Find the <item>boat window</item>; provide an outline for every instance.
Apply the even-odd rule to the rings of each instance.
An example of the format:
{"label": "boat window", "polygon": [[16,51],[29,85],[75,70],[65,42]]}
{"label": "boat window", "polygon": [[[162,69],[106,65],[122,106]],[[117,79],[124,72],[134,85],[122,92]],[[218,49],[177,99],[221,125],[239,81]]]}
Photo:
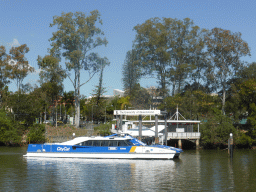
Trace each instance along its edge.
{"label": "boat window", "polygon": [[101,141],[97,140],[94,140],[93,145],[94,146],[101,146]]}
{"label": "boat window", "polygon": [[78,144],[78,145],[83,146],[130,146],[135,145],[129,140],[87,140],[89,141],[85,141]]}
{"label": "boat window", "polygon": [[109,141],[107,140],[105,140],[101,142],[101,146],[109,146]]}
{"label": "boat window", "polygon": [[93,141],[91,140],[89,140],[86,142],[87,146],[93,146]]}
{"label": "boat window", "polygon": [[118,146],[127,146],[127,142],[126,144],[124,140],[120,140],[119,142],[118,140]]}
{"label": "boat window", "polygon": [[123,141],[129,146],[131,146],[135,144],[130,141],[132,140],[125,140],[127,141]]}
{"label": "boat window", "polygon": [[109,146],[118,146],[118,141],[114,140],[110,140],[109,142]]}

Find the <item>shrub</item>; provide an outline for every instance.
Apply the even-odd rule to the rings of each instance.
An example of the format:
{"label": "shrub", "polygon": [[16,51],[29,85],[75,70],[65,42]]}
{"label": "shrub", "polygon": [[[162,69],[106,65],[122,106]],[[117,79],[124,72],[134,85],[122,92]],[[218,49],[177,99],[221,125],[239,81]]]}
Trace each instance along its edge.
{"label": "shrub", "polygon": [[249,136],[244,133],[237,139],[236,146],[237,144],[237,147],[241,148],[239,147],[244,148],[249,148],[251,147],[253,143],[253,139]]}
{"label": "shrub", "polygon": [[15,126],[15,124],[3,109],[1,109],[0,112],[0,143],[2,143],[6,145],[15,145],[20,144],[21,140],[21,135],[17,128],[17,126]]}
{"label": "shrub", "polygon": [[44,143],[45,141],[45,125],[37,124],[35,124],[29,127],[29,132],[27,136],[27,142],[34,143]]}

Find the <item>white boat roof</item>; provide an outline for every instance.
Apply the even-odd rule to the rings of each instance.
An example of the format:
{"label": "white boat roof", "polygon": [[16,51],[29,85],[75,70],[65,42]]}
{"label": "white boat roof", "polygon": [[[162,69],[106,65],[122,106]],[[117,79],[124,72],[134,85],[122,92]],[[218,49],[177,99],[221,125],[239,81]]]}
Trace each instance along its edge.
{"label": "white boat roof", "polygon": [[64,145],[75,145],[82,142],[89,140],[110,140],[110,139],[111,138],[111,140],[126,140],[130,138],[126,137],[107,137],[98,136],[96,137],[77,137],[72,140],[66,141],[67,142],[57,143],[55,144]]}

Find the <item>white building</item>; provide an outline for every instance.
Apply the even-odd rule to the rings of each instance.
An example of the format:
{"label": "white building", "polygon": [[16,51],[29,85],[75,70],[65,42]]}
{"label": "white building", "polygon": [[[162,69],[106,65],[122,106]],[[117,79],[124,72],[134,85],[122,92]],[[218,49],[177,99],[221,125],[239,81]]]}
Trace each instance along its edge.
{"label": "white building", "polygon": [[125,91],[120,90],[118,89],[114,89],[113,91],[113,95],[116,96],[118,96],[123,97],[125,92]]}

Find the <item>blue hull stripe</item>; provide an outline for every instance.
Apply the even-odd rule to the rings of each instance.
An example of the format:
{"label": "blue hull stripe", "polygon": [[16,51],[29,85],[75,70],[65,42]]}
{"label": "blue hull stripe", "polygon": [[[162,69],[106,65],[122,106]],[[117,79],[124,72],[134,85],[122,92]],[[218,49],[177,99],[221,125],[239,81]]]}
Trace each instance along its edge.
{"label": "blue hull stripe", "polygon": [[27,152],[58,152],[65,153],[69,152],[76,153],[129,153],[130,150],[132,146],[114,147],[116,146],[111,147],[111,146],[106,147],[88,146],[75,146],[65,145],[61,145],[37,144],[30,144],[29,143]]}

